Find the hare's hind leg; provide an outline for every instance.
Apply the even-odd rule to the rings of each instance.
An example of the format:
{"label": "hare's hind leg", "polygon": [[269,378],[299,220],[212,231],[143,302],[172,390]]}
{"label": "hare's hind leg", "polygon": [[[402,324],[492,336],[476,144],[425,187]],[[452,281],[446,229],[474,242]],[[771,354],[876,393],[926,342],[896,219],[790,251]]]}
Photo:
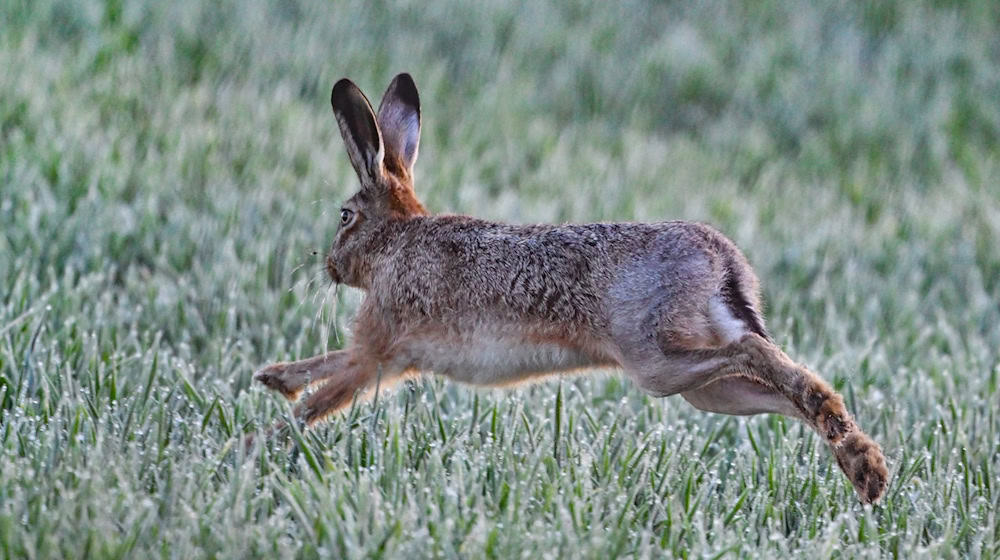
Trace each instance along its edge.
{"label": "hare's hind leg", "polygon": [[881,449],[872,439],[859,428],[844,406],[843,398],[818,375],[793,361],[773,343],[756,334],[748,334],[737,344],[750,355],[749,373],[777,390],[792,402],[809,425],[823,436],[831,446],[840,467],[852,482],[862,501],[869,503],[878,500],[887,488],[888,472]]}
{"label": "hare's hind leg", "polygon": [[719,379],[696,389],[681,393],[682,397],[698,409],[709,412],[733,415],[750,415],[768,413],[775,413],[800,419],[804,419],[799,411],[790,400],[767,385],[744,375],[735,375]]}
{"label": "hare's hind leg", "polygon": [[[887,484],[888,472],[880,449],[857,425],[844,406],[843,398],[819,376],[793,361],[771,341],[750,329],[723,300],[709,299],[708,313],[666,316],[656,327],[655,342],[632,331],[624,331],[618,342],[626,359],[624,365],[629,375],[646,391],[661,396],[682,393],[696,405],[724,413],[778,412],[799,418],[823,436],[832,449],[840,466],[865,502],[875,501],[883,494]],[[746,377],[749,381],[737,381],[734,376]]]}
{"label": "hare's hind leg", "polygon": [[272,364],[261,369],[254,374],[254,379],[271,389],[279,392],[289,400],[297,400],[302,391],[308,386],[319,383],[337,374],[345,369],[349,361],[349,352],[345,350],[338,350],[322,355],[293,362],[283,362]]}
{"label": "hare's hind leg", "polygon": [[748,373],[761,383],[770,386],[777,392],[785,396],[794,406],[802,418],[832,445],[839,445],[847,434],[858,429],[853,419],[844,406],[843,398],[827,383],[815,373],[791,360],[783,351],[772,342],[754,333],[750,333],[734,345],[748,355]]}
{"label": "hare's hind leg", "polygon": [[[696,405],[702,405],[711,410],[727,413],[780,412],[801,419],[823,436],[832,449],[839,465],[848,477],[864,502],[873,502],[881,497],[887,485],[888,473],[880,447],[858,427],[844,405],[842,397],[815,373],[794,362],[772,342],[755,333],[748,333],[738,341],[716,349],[684,349],[684,344],[661,339],[660,344],[669,369],[659,376]],[[788,409],[781,399],[785,399],[794,409]],[[733,375],[746,377],[745,381],[736,379]],[[642,376],[643,380],[649,383],[649,376]]]}

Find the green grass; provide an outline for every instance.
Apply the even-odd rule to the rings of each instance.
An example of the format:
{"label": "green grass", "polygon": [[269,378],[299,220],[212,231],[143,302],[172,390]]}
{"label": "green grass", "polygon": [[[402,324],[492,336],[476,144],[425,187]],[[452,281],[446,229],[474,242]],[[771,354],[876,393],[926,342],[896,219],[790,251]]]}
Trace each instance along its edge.
{"label": "green grass", "polygon": [[[695,3],[486,1],[282,3],[0,0],[0,558],[381,557],[541,558],[684,557],[999,557],[1000,543],[1000,12],[995,2],[904,1]],[[244,453],[241,436],[289,415],[290,405],[250,383],[255,367],[344,344],[359,293],[327,291],[318,256],[333,238],[337,205],[357,187],[327,102],[333,81],[349,75],[376,99],[395,72],[410,71],[422,90],[424,131],[416,185],[429,208],[516,222],[689,219],[713,222],[744,248],[763,280],[770,327],[788,352],[831,379],[888,456],[894,476],[887,497],[878,507],[862,507],[818,438],[798,423],[777,417],[734,418],[699,413],[679,398],[651,399],[616,376],[565,377],[509,392],[476,390],[429,377],[401,387],[293,439]]]}

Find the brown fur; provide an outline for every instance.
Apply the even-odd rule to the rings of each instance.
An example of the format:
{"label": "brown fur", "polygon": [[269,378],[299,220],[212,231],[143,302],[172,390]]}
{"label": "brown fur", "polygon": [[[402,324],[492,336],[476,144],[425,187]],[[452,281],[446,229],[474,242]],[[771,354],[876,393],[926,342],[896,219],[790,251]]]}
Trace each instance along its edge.
{"label": "brown fur", "polygon": [[415,196],[412,179],[419,138],[419,98],[411,78],[403,73],[390,83],[376,116],[364,95],[347,79],[336,84],[330,100],[362,189],[344,204],[343,220],[325,264],[332,279],[367,291],[354,324],[355,338],[349,348],[306,360],[268,366],[255,375],[260,382],[294,400],[308,384],[325,383],[296,408],[296,416],[311,424],[349,404],[355,396],[369,391],[377,378],[390,382],[412,372],[431,371],[473,385],[504,386],[556,372],[599,366],[620,367],[642,389],[656,396],[680,394],[699,409],[730,414],[780,413],[799,418],[823,436],[864,502],[876,501],[884,492],[889,477],[880,448],[859,429],[839,396],[824,380],[783,353],[771,340],[763,323],[757,277],[736,245],[710,226],[686,222],[561,225],[507,225],[464,216],[431,216]]}

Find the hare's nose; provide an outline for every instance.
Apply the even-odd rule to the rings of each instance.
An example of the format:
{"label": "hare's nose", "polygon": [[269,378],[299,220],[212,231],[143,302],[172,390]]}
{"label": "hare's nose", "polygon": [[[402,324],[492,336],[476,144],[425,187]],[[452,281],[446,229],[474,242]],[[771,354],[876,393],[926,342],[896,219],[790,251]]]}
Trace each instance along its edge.
{"label": "hare's nose", "polygon": [[325,262],[326,270],[329,276],[334,283],[340,283],[339,277],[337,273],[335,264],[331,256],[328,255]]}

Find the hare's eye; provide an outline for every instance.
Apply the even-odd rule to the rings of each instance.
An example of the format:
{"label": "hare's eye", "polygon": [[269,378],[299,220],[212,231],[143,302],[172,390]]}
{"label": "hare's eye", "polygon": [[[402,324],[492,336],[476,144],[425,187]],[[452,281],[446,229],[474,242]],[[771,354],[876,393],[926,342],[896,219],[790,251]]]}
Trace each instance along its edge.
{"label": "hare's eye", "polygon": [[341,225],[345,226],[349,224],[353,219],[354,215],[353,211],[345,208],[341,210]]}

